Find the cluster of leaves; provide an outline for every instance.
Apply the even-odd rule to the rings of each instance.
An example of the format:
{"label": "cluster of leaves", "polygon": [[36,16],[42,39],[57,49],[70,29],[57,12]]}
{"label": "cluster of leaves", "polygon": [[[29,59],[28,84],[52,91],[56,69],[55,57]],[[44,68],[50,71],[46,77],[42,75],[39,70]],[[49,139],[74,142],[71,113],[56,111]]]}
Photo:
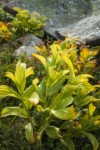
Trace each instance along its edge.
{"label": "cluster of leaves", "polygon": [[98,53],[100,51],[96,50],[89,50],[89,48],[85,47],[81,49],[79,59],[78,57],[79,61],[77,61],[77,67],[81,74],[81,72],[87,72],[89,73],[92,72],[92,71],[95,67],[97,64],[97,59],[95,57]]}
{"label": "cluster of leaves", "polygon": [[0,42],[6,41],[10,41],[12,33],[10,31],[7,26],[7,24],[3,23],[5,22],[0,21]]}
{"label": "cluster of leaves", "polygon": [[42,16],[38,13],[34,13],[30,14],[31,13],[27,10],[22,10],[18,8],[14,7],[14,10],[18,11],[17,12],[17,13],[12,22],[8,24],[10,25],[8,26],[11,26],[13,31],[14,32],[18,34],[19,35],[21,35],[27,33],[27,32],[42,36],[43,35],[43,31],[40,29],[44,26],[45,26],[46,17]]}
{"label": "cluster of leaves", "polygon": [[[27,87],[26,83],[27,79],[30,75],[33,75],[35,71],[33,67],[26,68],[26,64],[24,63],[18,62],[16,66],[15,72],[14,74],[10,72],[6,72],[6,76],[12,80],[16,86],[15,90],[8,86],[4,85],[0,85],[0,97],[2,101],[4,97],[8,96],[16,98],[20,104],[17,106],[9,107],[5,107],[1,112],[1,117],[13,116],[12,115],[21,117],[29,121],[25,125],[25,133],[27,138],[30,143],[34,143],[39,142],[41,145],[43,138],[43,136],[46,135],[53,139],[58,140],[65,146],[70,150],[75,150],[74,139],[77,138],[82,138],[86,137],[92,142],[93,150],[97,150],[99,146],[99,143],[96,138],[91,132],[97,131],[100,127],[100,115],[96,112],[98,108],[98,104],[100,104],[100,100],[97,96],[100,91],[100,85],[93,85],[89,82],[89,78],[94,78],[90,74],[82,73],[84,72],[79,73],[76,63],[77,62],[76,47],[73,40],[69,42],[69,39],[64,40],[66,41],[60,43],[60,44],[56,42],[50,46],[50,52],[46,56],[46,47],[44,46],[41,48],[36,47],[43,55],[37,54],[33,54],[33,57],[41,62],[44,67],[44,75],[41,79],[34,77],[31,84]],[[84,50],[85,56],[87,56],[87,52],[88,51]],[[81,58],[82,56],[80,53],[79,57]]]}
{"label": "cluster of leaves", "polygon": [[[43,26],[45,26],[46,17],[39,15],[41,14],[35,13],[29,14],[31,13],[27,10],[22,10],[18,8],[15,7],[14,10],[18,11],[17,12],[16,16],[12,18],[13,19],[7,22],[9,23],[5,23],[1,21],[0,22],[0,42],[9,41],[10,38],[12,40],[18,37],[20,37],[24,35],[28,32],[28,33],[32,33],[41,37],[42,37],[44,33],[42,29]],[[3,17],[6,14],[3,10],[2,13]],[[11,37],[12,35],[12,39]]]}

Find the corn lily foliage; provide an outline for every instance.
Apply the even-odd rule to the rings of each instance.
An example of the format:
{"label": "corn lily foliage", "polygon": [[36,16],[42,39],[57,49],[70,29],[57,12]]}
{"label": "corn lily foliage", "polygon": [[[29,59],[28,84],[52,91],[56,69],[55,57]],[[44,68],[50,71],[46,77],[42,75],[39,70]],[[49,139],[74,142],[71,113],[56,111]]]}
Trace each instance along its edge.
{"label": "corn lily foliage", "polygon": [[[34,78],[34,79],[29,87],[26,87],[26,81],[28,76],[34,74],[34,68],[30,67],[27,69],[25,63],[18,62],[16,66],[15,73],[7,72],[6,77],[10,78],[15,84],[17,88],[16,91],[8,86],[4,85],[0,85],[0,99],[9,96],[19,99],[19,106],[5,107],[1,112],[1,117],[5,117],[13,115],[21,117],[27,119],[28,123],[25,127],[25,131],[27,139],[30,143],[34,143],[41,140],[43,138],[43,134],[46,134],[53,139],[57,139],[63,144],[70,150],[75,150],[73,139],[75,137],[82,137],[80,138],[88,137],[91,142],[94,150],[98,149],[99,144],[95,136],[91,132],[98,129],[100,126],[100,115],[96,115],[95,112],[97,108],[96,104],[100,102],[100,100],[95,97],[94,94],[96,91],[96,86],[91,85],[89,82],[89,78],[94,78],[88,74],[84,74],[76,75],[73,63],[75,58],[70,56],[67,51],[63,51],[61,46],[55,44],[51,45],[51,53],[49,56],[45,57],[41,55],[37,54],[33,54],[33,56],[40,61],[43,65],[46,73],[40,82],[39,78]],[[30,109],[33,109],[38,112],[39,115],[37,120],[34,113],[32,114]],[[35,134],[35,133],[37,133],[37,138]]]}

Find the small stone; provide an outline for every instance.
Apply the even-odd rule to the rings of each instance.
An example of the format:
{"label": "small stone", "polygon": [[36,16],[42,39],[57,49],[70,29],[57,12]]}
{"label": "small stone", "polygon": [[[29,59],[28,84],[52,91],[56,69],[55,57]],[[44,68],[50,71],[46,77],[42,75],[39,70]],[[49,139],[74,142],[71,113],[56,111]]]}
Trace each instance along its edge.
{"label": "small stone", "polygon": [[37,51],[34,47],[28,46],[22,46],[17,49],[15,51],[13,55],[14,57],[18,57],[19,59],[22,55],[26,55],[26,57],[31,58],[32,54],[37,52]]}

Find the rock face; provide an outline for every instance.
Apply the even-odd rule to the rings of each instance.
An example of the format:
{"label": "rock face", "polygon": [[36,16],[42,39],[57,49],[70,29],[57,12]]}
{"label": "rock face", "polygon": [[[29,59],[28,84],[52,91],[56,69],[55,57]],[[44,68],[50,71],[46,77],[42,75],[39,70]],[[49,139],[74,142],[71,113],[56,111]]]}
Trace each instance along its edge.
{"label": "rock face", "polygon": [[27,9],[32,12],[35,11],[39,12],[42,15],[48,16],[46,17],[49,18],[48,25],[50,25],[50,23],[52,27],[65,27],[70,23],[76,22],[75,21],[83,18],[89,14],[91,13],[91,5],[90,0],[14,0],[9,3],[8,3],[6,7],[12,8],[15,7],[19,7],[25,9]]}
{"label": "rock face", "polygon": [[65,38],[67,34],[71,37],[76,38],[76,37],[78,38],[79,36],[79,40],[82,42],[85,42],[91,45],[91,44],[96,45],[100,44],[98,40],[100,40],[100,15],[93,15],[91,16],[86,18],[81,20],[82,21],[80,21],[68,26],[65,28],[60,29],[56,30],[56,32],[60,38],[64,39]]}
{"label": "rock face", "polygon": [[89,16],[83,19],[82,20],[67,26],[66,28],[59,29],[54,31],[59,37],[60,38],[64,39],[66,36],[68,32],[68,35],[71,37],[78,37],[81,42],[85,42],[90,45],[100,45],[100,0],[91,0],[92,8],[92,14]]}
{"label": "rock face", "polygon": [[98,14],[99,13],[100,15],[100,0],[91,0],[92,8],[93,15],[94,14]]}
{"label": "rock face", "polygon": [[53,36],[56,39],[65,39],[67,32],[69,36],[74,37],[78,37],[82,42],[86,40],[87,44],[100,45],[100,0],[13,0],[5,6],[11,9],[16,6],[22,8],[27,9],[32,12],[36,11],[43,15],[47,16],[48,19],[49,17],[47,28],[46,26],[45,30],[48,34]]}

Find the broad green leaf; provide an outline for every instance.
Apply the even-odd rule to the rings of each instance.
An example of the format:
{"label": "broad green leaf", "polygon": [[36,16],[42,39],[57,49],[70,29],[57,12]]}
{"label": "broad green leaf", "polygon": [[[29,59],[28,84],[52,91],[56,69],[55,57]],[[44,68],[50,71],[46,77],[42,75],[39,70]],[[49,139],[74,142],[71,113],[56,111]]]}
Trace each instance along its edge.
{"label": "broad green leaf", "polygon": [[41,88],[38,87],[40,86],[35,85],[34,88],[35,86],[35,90],[38,94],[41,102],[45,103],[46,102],[45,98],[44,93],[43,93]]}
{"label": "broad green leaf", "polygon": [[65,85],[61,91],[62,97],[68,96],[72,95],[75,90],[76,90],[77,86],[71,85],[72,84],[68,84],[66,85]]}
{"label": "broad green leaf", "polygon": [[69,96],[64,99],[60,99],[62,100],[56,105],[56,109],[62,109],[70,105],[70,103],[71,105],[74,99],[72,96]]}
{"label": "broad green leaf", "polygon": [[28,97],[32,97],[31,96],[35,91],[35,89],[33,85],[32,85],[27,88],[26,89],[23,94],[23,97],[30,98]]}
{"label": "broad green leaf", "polygon": [[65,137],[62,139],[60,139],[61,143],[67,147],[68,149],[69,150],[75,150],[75,147],[73,142],[72,139],[66,136],[67,137]]}
{"label": "broad green leaf", "polygon": [[78,86],[77,91],[77,99],[80,99],[78,100],[82,99],[87,96],[88,92],[89,91],[84,88]]}
{"label": "broad green leaf", "polygon": [[37,93],[35,91],[31,96],[31,98],[30,96],[28,100],[33,104],[31,105],[36,106],[39,102],[39,97]]}
{"label": "broad green leaf", "polygon": [[95,87],[93,86],[88,82],[84,82],[80,85],[78,86],[88,91],[88,93],[94,91],[95,91]]}
{"label": "broad green leaf", "polygon": [[[92,116],[91,118],[87,118],[83,117],[79,119],[80,124],[81,122],[82,128],[85,132],[86,131],[90,132],[91,131],[95,131],[100,128],[100,121],[99,123],[100,119],[100,115],[96,115],[98,116]],[[96,123],[97,123],[97,124],[96,125]]]}
{"label": "broad green leaf", "polygon": [[90,103],[89,106],[89,115],[92,116],[93,116],[94,112],[96,108],[96,106],[92,103]]}
{"label": "broad green leaf", "polygon": [[13,115],[18,116],[24,118],[28,118],[28,116],[24,108],[18,107],[6,107],[2,110],[1,115],[1,117],[4,117]]}
{"label": "broad green leaf", "polygon": [[28,110],[33,106],[36,106],[39,102],[39,97],[37,93],[36,93],[33,85],[31,85],[31,86],[27,88],[24,92],[23,97],[22,96],[24,104]]}
{"label": "broad green leaf", "polygon": [[24,90],[26,83],[25,73],[26,69],[26,64],[24,63],[18,62],[16,66],[15,75],[15,79],[17,86],[18,89],[20,94],[22,94]]}
{"label": "broad green leaf", "polygon": [[79,122],[82,126],[82,128],[85,132],[85,130],[89,130],[91,127],[93,125],[91,120],[87,118],[83,117],[82,116],[79,120]]}
{"label": "broad green leaf", "polygon": [[68,129],[74,127],[74,121],[64,121],[60,127],[60,129]]}
{"label": "broad green leaf", "polygon": [[58,94],[53,101],[51,105],[51,109],[57,109],[55,110],[60,109],[62,109],[66,107],[71,104],[72,104],[72,103],[74,99],[73,97],[68,95],[69,96],[65,95],[67,96],[64,95],[64,97],[60,94]]}
{"label": "broad green leaf", "polygon": [[14,73],[8,72],[7,71],[5,76],[10,78],[13,82],[15,82],[15,78],[13,74]]}
{"label": "broad green leaf", "polygon": [[88,104],[93,101],[94,97],[92,96],[87,96],[83,98],[81,100],[81,97],[79,103],[80,107],[82,107]]}
{"label": "broad green leaf", "polygon": [[31,117],[31,120],[33,125],[38,127],[39,126],[39,122],[36,122],[39,120],[35,120],[38,118],[35,119],[34,117]]}
{"label": "broad green leaf", "polygon": [[37,137],[39,141],[41,138],[42,134],[45,129],[46,131],[46,129],[49,125],[51,120],[50,117],[48,117],[45,119],[44,120],[42,124],[39,129],[38,133],[38,137]]}
{"label": "broad green leaf", "polygon": [[82,74],[75,77],[75,78],[71,80],[71,84],[77,85],[81,83],[83,83],[89,80],[88,79],[88,78],[92,78],[94,77],[88,74]]}
{"label": "broad green leaf", "polygon": [[59,91],[61,87],[66,79],[66,76],[62,77],[64,78],[61,78],[55,83],[51,86],[48,87],[46,93],[48,95],[50,95]]}
{"label": "broad green leaf", "polygon": [[93,134],[83,131],[81,132],[91,141],[93,148],[93,150],[97,150],[99,146],[99,144],[96,138]]}
{"label": "broad green leaf", "polygon": [[46,86],[51,86],[55,84],[56,82],[60,80],[64,77],[66,76],[62,74],[64,73],[58,72],[59,71],[55,70],[55,66],[50,66],[52,67],[49,67],[47,76],[46,81]]}
{"label": "broad green leaf", "polygon": [[54,139],[58,139],[60,137],[59,132],[59,128],[54,126],[49,126],[48,128],[47,126],[46,133],[49,137],[50,137]]}
{"label": "broad green leaf", "polygon": [[26,78],[31,75],[34,74],[34,71],[32,67],[29,67],[27,70],[26,68],[25,75]]}
{"label": "broad green leaf", "polygon": [[76,61],[77,55],[77,51],[75,50],[73,50],[70,55],[69,57],[72,62],[74,63]]}
{"label": "broad green leaf", "polygon": [[56,110],[51,110],[52,114],[56,117],[62,120],[71,120],[76,118],[78,114],[75,112],[75,108],[72,106],[67,108]]}
{"label": "broad green leaf", "polygon": [[32,82],[32,84],[34,88],[34,89],[38,94],[41,102],[45,103],[46,100],[45,99],[44,93],[42,89],[40,88],[42,87],[37,85],[39,82],[38,78],[35,78]]}
{"label": "broad green leaf", "polygon": [[40,60],[44,66],[46,70],[47,67],[47,63],[46,60],[43,56],[36,54],[32,54],[32,56],[33,56]]}
{"label": "broad green leaf", "polygon": [[33,106],[32,101],[31,103],[28,99],[24,99],[23,97],[23,102],[27,110],[30,110]]}
{"label": "broad green leaf", "polygon": [[62,54],[61,55],[62,57],[64,61],[65,61],[69,68],[70,72],[70,76],[69,81],[70,81],[74,78],[75,78],[74,68],[72,62],[71,61],[66,55]]}
{"label": "broad green leaf", "polygon": [[39,87],[42,91],[45,96],[46,92],[46,85],[44,77],[43,79],[39,85]]}
{"label": "broad green leaf", "polygon": [[20,99],[20,96],[17,92],[5,85],[0,85],[0,98],[3,98],[9,96],[14,97]]}
{"label": "broad green leaf", "polygon": [[25,127],[25,132],[27,140],[31,143],[34,143],[35,142],[34,137],[33,131],[33,127],[31,123],[28,123]]}

